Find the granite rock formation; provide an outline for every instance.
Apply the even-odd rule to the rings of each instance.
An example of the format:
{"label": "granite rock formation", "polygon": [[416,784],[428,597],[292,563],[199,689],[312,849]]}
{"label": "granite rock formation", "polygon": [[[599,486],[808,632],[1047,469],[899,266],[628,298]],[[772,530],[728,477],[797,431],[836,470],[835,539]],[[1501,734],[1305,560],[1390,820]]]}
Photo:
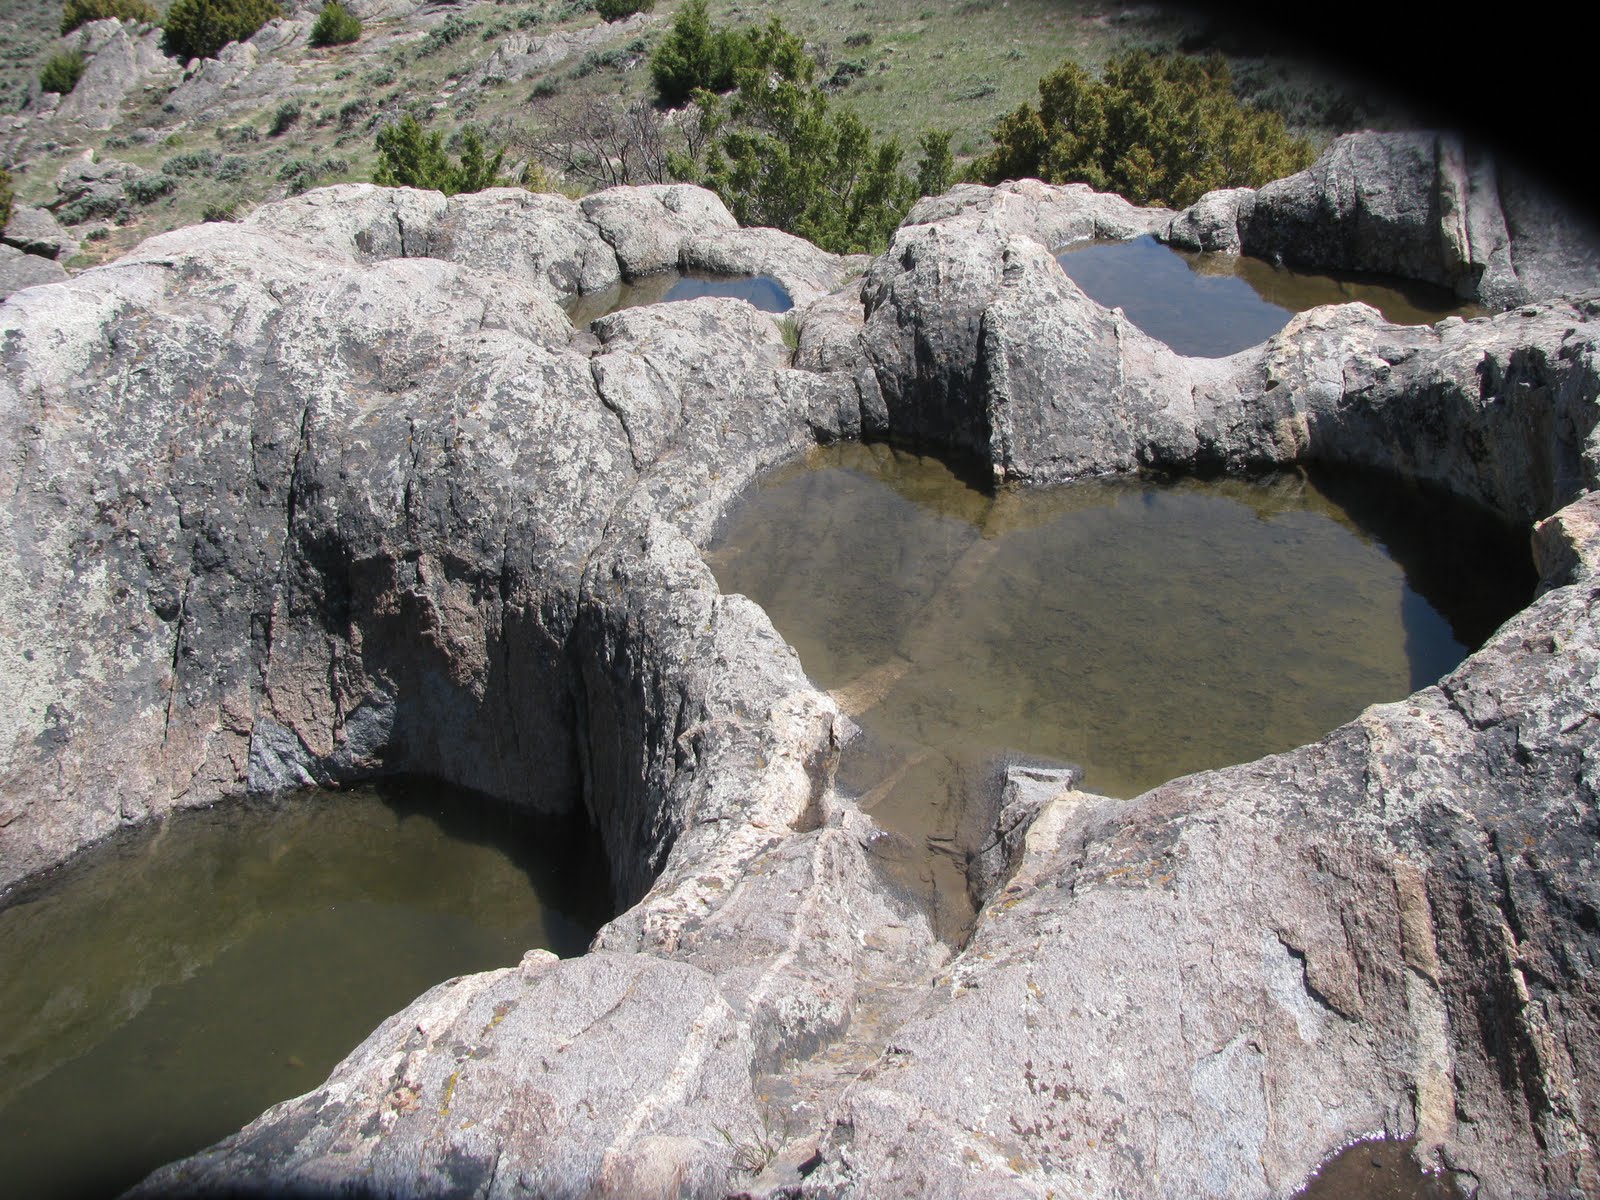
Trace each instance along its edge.
{"label": "granite rock formation", "polygon": [[1457,135],[1437,132],[1387,133],[1361,132],[1339,137],[1308,170],[1256,189],[1236,188],[1211,193],[1174,218],[1164,235],[1172,244],[1191,249],[1237,252],[1309,268],[1384,273],[1436,284],[1497,309],[1557,293],[1591,289],[1600,267],[1600,230],[1576,214],[1562,210],[1532,181]]}
{"label": "granite rock formation", "polygon": [[[1078,188],[959,189],[922,206],[857,285],[838,291],[853,264],[732,224],[707,195],[683,188],[570,202],[503,191],[458,197],[350,186],[263,208],[248,221],[162,235],[121,261],[0,306],[0,406],[7,441],[0,654],[11,703],[0,726],[0,865],[13,881],[126,824],[237,792],[406,770],[434,773],[536,808],[585,805],[605,838],[622,911],[579,960],[531,953],[519,967],[442,983],[378,1028],[320,1087],[145,1183],[142,1195],[206,1194],[241,1186],[316,1194],[1075,1195],[1287,1196],[1333,1148],[1359,1135],[1416,1136],[1424,1160],[1465,1172],[1485,1197],[1600,1195],[1596,761],[1595,488],[1600,482],[1600,300],[1550,296],[1493,318],[1396,329],[1360,305],[1310,311],[1267,343],[1222,360],[1184,359],[1082,296],[1049,255],[1070,237],[1167,229],[1175,219]],[[1285,755],[1176,781],[1129,801],[1080,793],[1069,778],[1015,780],[980,878],[986,908],[968,945],[946,948],[874,865],[880,834],[830,777],[847,723],[753,603],[719,593],[698,551],[745,484],[814,441],[864,434],[978,459],[999,479],[1045,482],[1146,466],[1216,470],[1319,459],[1420,476],[1541,528],[1542,595],[1447,679]],[[748,263],[783,279],[799,302],[800,347],[791,356],[777,323],[738,301],[704,300],[623,311],[573,331],[560,299],[672,259]]]}

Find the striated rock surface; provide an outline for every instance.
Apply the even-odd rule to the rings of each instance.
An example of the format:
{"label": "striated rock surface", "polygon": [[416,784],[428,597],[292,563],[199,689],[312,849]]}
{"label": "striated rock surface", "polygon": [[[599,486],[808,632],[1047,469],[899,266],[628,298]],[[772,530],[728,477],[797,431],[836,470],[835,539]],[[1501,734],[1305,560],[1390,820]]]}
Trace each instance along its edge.
{"label": "striated rock surface", "polygon": [[[1599,1195],[1596,799],[1595,489],[1600,482],[1600,300],[1577,297],[1429,328],[1394,328],[1358,304],[1303,313],[1271,341],[1224,360],[1186,360],[1085,298],[1049,253],[1071,237],[1162,229],[1175,219],[1077,189],[1027,183],[927,200],[855,287],[831,294],[854,264],[735,228],[703,192],[606,193],[587,205],[506,191],[453,198],[356,186],[311,193],[250,218],[153,238],[128,258],[0,306],[6,507],[0,514],[0,667],[12,700],[0,722],[0,869],[12,881],[125,824],[227,794],[406,770],[434,773],[534,808],[587,807],[607,844],[621,912],[579,960],[529,954],[520,967],[442,983],[378,1028],[320,1087],[146,1182],[139,1194],[354,1194],[1287,1196],[1332,1149],[1359,1135],[1416,1136],[1423,1160],[1464,1172],[1482,1197]],[[1012,772],[993,846],[973,870],[984,911],[968,946],[944,947],[876,865],[881,835],[830,779],[848,724],[751,601],[720,594],[697,549],[755,474],[819,441],[866,432],[987,463],[996,480],[1050,481],[1144,466],[1209,470],[1321,459],[1418,476],[1541,527],[1544,594],[1447,679],[1285,755],[1173,782],[1126,802],[1074,791],[1071,773]],[[575,333],[561,298],[671,261],[752,263],[805,292],[793,356],[776,321],[735,300],[626,309]]]}

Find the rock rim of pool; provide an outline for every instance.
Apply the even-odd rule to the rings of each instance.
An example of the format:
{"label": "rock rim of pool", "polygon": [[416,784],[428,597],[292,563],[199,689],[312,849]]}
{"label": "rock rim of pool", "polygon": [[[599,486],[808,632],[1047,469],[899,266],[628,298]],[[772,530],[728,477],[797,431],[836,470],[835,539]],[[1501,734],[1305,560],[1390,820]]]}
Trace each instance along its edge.
{"label": "rock rim of pool", "polygon": [[[116,263],[12,296],[0,310],[6,485],[0,656],[11,702],[0,722],[0,880],[15,881],[128,824],[232,794],[404,772],[432,774],[531,808],[586,804],[606,844],[621,912],[586,954],[442,982],[382,1025],[321,1086],[142,1185],[146,1195],[266,1192],[886,1195],[1287,1196],[1331,1151],[1362,1135],[1414,1137],[1425,1161],[1467,1173],[1485,1196],[1596,1194],[1600,1092],[1596,772],[1600,297],[1543,295],[1497,317],[1393,328],[1361,305],[1311,310],[1264,344],[1222,360],[1185,359],[1082,296],[1050,256],[1068,228],[1129,237],[1175,219],[1079,188],[1024,183],[925,200],[858,283],[837,291],[857,266],[766,231],[737,231],[716,198],[692,188],[621,190],[581,202],[505,190],[457,197],[349,185],[266,206],[246,220],[162,234]],[[1037,784],[1012,789],[984,875],[996,881],[969,945],[948,949],[878,869],[882,834],[831,782],[846,723],[752,602],[719,593],[698,549],[751,480],[817,441],[863,435],[980,461],[997,479],[1045,482],[1140,468],[1230,470],[1313,460],[1415,476],[1537,527],[1542,594],[1446,679],[1283,755],[1174,781],[1129,801]],[[712,300],[625,310],[577,334],[558,301],[675,256],[680,266],[776,275],[794,295],[801,344],[742,301]],[[1372,134],[1355,162],[1364,194],[1401,196],[1412,143]],[[1518,271],[1555,235],[1519,225]],[[1343,187],[1325,155],[1305,186]],[[1434,216],[1403,226],[1435,240]]]}

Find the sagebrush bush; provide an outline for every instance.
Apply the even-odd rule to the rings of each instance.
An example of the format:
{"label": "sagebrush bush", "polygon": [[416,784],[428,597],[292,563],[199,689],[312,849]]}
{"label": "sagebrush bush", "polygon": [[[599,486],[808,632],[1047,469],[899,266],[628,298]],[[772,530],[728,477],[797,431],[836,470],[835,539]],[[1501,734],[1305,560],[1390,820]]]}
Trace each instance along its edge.
{"label": "sagebrush bush", "polygon": [[363,30],[362,22],[338,0],[330,0],[321,10],[311,30],[309,41],[312,47],[326,47],[354,43],[360,38]]}
{"label": "sagebrush bush", "polygon": [[4,168],[0,168],[0,231],[8,224],[14,201],[14,190],[9,171]]}
{"label": "sagebrush bush", "polygon": [[42,68],[39,79],[42,90],[65,95],[73,92],[86,67],[86,60],[80,51],[71,51],[53,55]]}
{"label": "sagebrush bush", "polygon": [[594,10],[606,23],[613,23],[624,19],[637,13],[653,11],[655,0],[595,0]]}
{"label": "sagebrush bush", "polygon": [[340,107],[337,117],[338,129],[348,131],[374,110],[374,102],[370,97],[361,96],[347,102]]}
{"label": "sagebrush bush", "polygon": [[269,137],[279,137],[300,120],[302,113],[302,106],[298,100],[290,100],[281,104],[274,114],[269,129]]}
{"label": "sagebrush bush", "polygon": [[167,174],[155,174],[129,180],[124,185],[124,192],[128,199],[137,204],[147,205],[164,196],[172,194],[177,188],[177,180]]}
{"label": "sagebrush bush", "polygon": [[163,24],[165,51],[183,59],[214,58],[227,43],[248,39],[270,20],[284,15],[276,0],[174,0]]}
{"label": "sagebrush bush", "polygon": [[215,172],[220,161],[220,157],[215,151],[206,149],[185,152],[169,158],[162,164],[161,171],[166,174],[177,176],[200,175],[211,175]]}
{"label": "sagebrush bush", "polygon": [[327,158],[304,157],[291,159],[278,170],[277,179],[286,184],[289,195],[298,195],[314,186],[319,181],[327,176],[347,172],[349,165],[346,159],[340,158]]}
{"label": "sagebrush bush", "polygon": [[144,0],[66,0],[61,21],[60,32],[64,35],[91,21],[112,18],[132,23],[159,24],[160,16],[156,9]]}
{"label": "sagebrush bush", "polygon": [[434,27],[418,45],[416,52],[418,58],[426,57],[436,53],[466,36],[477,27],[478,23],[451,13],[439,24]]}

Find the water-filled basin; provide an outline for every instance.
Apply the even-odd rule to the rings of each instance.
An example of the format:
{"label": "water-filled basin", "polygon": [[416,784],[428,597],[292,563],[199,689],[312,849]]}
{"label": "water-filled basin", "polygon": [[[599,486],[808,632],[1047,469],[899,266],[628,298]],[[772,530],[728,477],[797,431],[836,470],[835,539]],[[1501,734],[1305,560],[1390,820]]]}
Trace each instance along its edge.
{"label": "water-filled basin", "polygon": [[964,857],[985,837],[997,763],[1019,758],[1079,763],[1089,789],[1127,797],[1181,774],[1248,760],[1314,740],[1375,702],[1400,699],[1446,672],[1530,597],[1533,580],[1524,537],[1438,496],[1364,477],[1315,480],[1300,474],[1168,483],[1122,478],[986,494],[935,461],[879,447],[845,443],[768,476],[741,504],[707,556],[722,588],[761,602],[814,681],[831,690],[865,732],[842,756],[839,781],[913,848],[908,866],[946,933],[955,938],[971,915],[964,892]]}
{"label": "water-filled basin", "polygon": [[666,271],[615,284],[603,290],[574,297],[567,302],[566,308],[573,325],[580,328],[609,313],[636,306],[713,296],[742,299],[762,311],[773,313],[788,312],[793,306],[792,298],[779,280],[769,275],[731,276]]}
{"label": "water-filled basin", "polygon": [[1375,307],[1394,325],[1430,324],[1451,315],[1477,316],[1482,310],[1430,285],[1361,275],[1328,275],[1290,269],[1246,256],[1178,251],[1147,236],[1124,241],[1087,241],[1070,246],[1056,255],[1061,268],[1085,293],[1106,307],[1120,307],[1132,323],[1185,356],[1224,357],[1262,342],[1280,330],[1294,314],[1323,305],[1360,301]]}
{"label": "water-filled basin", "polygon": [[165,1162],[193,1153],[236,1130],[272,1104],[310,1090],[379,1023],[428,988],[455,975],[514,964],[532,947],[579,954],[608,912],[605,862],[579,829],[522,818],[456,788],[420,783],[227,804],[183,814],[90,849],[53,874],[22,888],[0,912],[0,1046],[0,1177],[8,1194],[33,1198],[115,1196]]}

